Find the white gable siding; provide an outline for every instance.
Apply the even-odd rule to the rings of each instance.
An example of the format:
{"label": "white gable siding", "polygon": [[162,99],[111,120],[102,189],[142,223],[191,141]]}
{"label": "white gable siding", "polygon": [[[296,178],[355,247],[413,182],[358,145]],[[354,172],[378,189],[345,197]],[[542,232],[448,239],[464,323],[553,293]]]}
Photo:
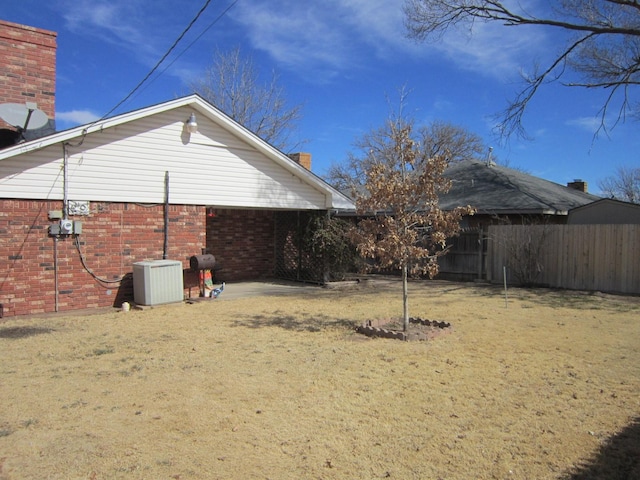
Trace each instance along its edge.
{"label": "white gable siding", "polygon": [[62,198],[62,180],[63,176],[62,163],[62,147],[58,144],[29,154],[21,155],[0,161],[0,198],[51,199],[57,199]]}
{"label": "white gable siding", "polygon": [[[294,175],[295,166],[288,170],[204,116],[198,114],[199,132],[188,136],[184,131],[184,122],[193,110],[189,107],[182,107],[119,125],[86,136],[79,146],[79,139],[74,139],[68,149],[68,199],[73,200],[161,203],[164,199],[164,184],[165,172],[169,172],[170,203],[255,208],[325,209],[329,205],[326,193],[303,181],[300,175]],[[38,198],[61,199],[63,195],[62,146],[58,144],[0,161],[0,198]]]}

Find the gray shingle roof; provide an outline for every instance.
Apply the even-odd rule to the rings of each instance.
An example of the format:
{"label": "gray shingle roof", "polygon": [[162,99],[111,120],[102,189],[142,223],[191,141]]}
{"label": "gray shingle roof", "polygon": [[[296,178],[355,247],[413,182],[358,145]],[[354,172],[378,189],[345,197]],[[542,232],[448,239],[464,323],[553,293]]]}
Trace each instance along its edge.
{"label": "gray shingle roof", "polygon": [[448,168],[445,175],[453,181],[451,190],[440,197],[440,207],[446,210],[465,205],[470,205],[476,208],[478,214],[507,214],[511,213],[530,214],[545,214],[566,215],[569,210],[600,199],[600,197],[586,193],[509,168],[492,164],[489,166],[484,162],[468,160],[457,163]]}

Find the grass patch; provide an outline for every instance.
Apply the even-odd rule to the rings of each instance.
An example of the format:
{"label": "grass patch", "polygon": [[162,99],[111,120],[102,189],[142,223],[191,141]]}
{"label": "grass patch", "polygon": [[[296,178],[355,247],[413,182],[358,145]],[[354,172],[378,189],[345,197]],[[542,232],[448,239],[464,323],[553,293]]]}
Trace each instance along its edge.
{"label": "grass patch", "polygon": [[92,351],[92,355],[94,356],[98,356],[110,354],[114,353],[114,348],[110,347],[106,347],[102,348],[97,348]]}
{"label": "grass patch", "polygon": [[[356,324],[399,317],[402,313],[401,286],[364,286],[347,291],[318,289],[317,294],[220,300],[118,314],[46,318],[56,332],[56,342],[44,335],[0,339],[2,410],[0,421],[0,450],[9,467],[25,478],[53,477],[138,478],[350,478],[544,479],[633,478],[638,468],[640,402],[640,298],[525,289],[511,289],[507,308],[500,288],[441,282],[411,282],[409,299],[410,315],[452,324],[453,332],[424,343],[367,338],[353,332]],[[11,429],[23,418],[35,420],[16,437]],[[19,320],[20,328],[41,326],[44,319]],[[114,353],[119,355],[98,361],[91,358]]]}

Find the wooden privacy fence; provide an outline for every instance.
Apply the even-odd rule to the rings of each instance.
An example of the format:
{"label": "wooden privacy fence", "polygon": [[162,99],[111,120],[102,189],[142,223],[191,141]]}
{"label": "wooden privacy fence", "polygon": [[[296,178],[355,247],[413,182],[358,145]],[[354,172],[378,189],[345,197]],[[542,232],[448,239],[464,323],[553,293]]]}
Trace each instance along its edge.
{"label": "wooden privacy fence", "polygon": [[490,226],[488,230],[487,263],[487,279],[496,283],[503,282],[503,267],[507,268],[507,283],[522,283],[518,277],[526,276],[527,271],[535,278],[530,284],[572,289],[640,294],[640,225],[524,225]]}
{"label": "wooden privacy fence", "polygon": [[463,281],[472,281],[478,279],[484,279],[486,275],[486,237],[482,229],[466,230],[462,232],[457,236],[448,240],[450,248],[447,254],[439,258],[439,271],[438,278],[450,280]]}

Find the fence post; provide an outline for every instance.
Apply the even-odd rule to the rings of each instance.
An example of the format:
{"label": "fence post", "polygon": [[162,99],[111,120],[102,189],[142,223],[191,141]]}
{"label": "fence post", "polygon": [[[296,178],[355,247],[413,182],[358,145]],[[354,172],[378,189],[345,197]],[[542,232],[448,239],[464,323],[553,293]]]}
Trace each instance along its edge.
{"label": "fence post", "polygon": [[507,308],[508,307],[507,290],[506,268],[506,266],[503,266],[503,273],[504,285],[505,303],[505,308]]}
{"label": "fence post", "polygon": [[479,228],[479,236],[478,241],[479,245],[478,252],[478,280],[483,280],[483,271],[484,249],[484,236],[483,232],[484,232],[483,228]]}

